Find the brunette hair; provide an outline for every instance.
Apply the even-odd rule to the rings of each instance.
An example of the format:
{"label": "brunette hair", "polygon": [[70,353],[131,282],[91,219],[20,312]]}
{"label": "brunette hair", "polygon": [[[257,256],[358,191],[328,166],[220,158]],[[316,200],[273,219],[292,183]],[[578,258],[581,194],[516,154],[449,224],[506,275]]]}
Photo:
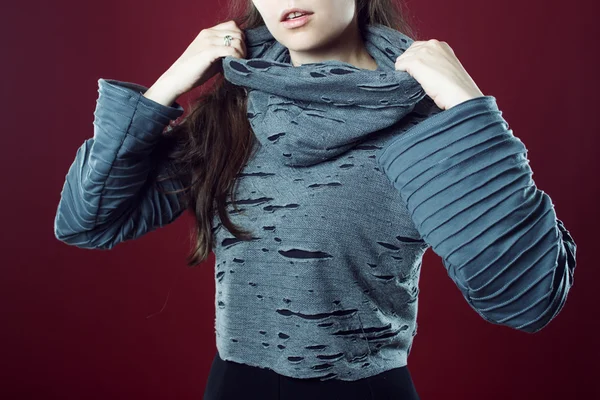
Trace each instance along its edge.
{"label": "brunette hair", "polygon": [[[178,193],[183,206],[195,215],[195,246],[186,259],[188,266],[194,266],[206,260],[214,246],[214,230],[212,226],[216,211],[223,226],[239,240],[251,240],[251,233],[233,224],[227,212],[228,196],[232,196],[231,203],[235,211],[239,211],[234,196],[237,176],[252,154],[255,139],[247,117],[245,89],[232,84],[223,78],[222,73],[217,73],[213,79],[210,87],[191,102],[190,112],[181,121],[170,126],[154,156],[166,158],[175,171],[174,175],[157,177],[154,183],[178,177],[183,184],[183,190],[167,192],[159,188],[164,193]],[[416,40],[412,29],[407,22],[401,4],[396,0],[356,0],[358,26],[362,29],[365,24],[379,23],[402,32]],[[264,25],[263,19],[251,0],[243,1],[231,0],[227,11],[226,20],[234,20],[240,29],[249,29]]]}

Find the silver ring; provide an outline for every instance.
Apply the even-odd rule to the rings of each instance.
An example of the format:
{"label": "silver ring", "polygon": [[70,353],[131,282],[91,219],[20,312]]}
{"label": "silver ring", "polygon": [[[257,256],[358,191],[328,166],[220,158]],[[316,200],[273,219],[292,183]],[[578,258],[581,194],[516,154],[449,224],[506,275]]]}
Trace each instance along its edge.
{"label": "silver ring", "polygon": [[224,37],[224,41],[226,46],[230,46],[231,44],[231,40],[234,38],[230,35],[227,35]]}

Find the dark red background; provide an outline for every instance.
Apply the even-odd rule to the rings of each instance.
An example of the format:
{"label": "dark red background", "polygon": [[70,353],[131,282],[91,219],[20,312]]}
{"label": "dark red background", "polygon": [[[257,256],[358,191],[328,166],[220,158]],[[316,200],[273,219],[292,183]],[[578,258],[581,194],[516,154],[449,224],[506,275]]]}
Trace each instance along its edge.
{"label": "dark red background", "polygon": [[[187,214],[171,225],[108,251],[79,249],[59,242],[53,235],[53,222],[64,178],[79,146],[93,134],[93,118],[99,78],[119,79],[149,86],[175,61],[201,29],[220,23],[226,1],[45,1],[4,2],[2,6],[2,184],[2,260],[0,288],[2,314],[0,396],[5,399],[200,399],[215,351],[213,256],[199,268],[187,269],[184,261],[189,247],[188,230],[193,221]],[[526,144],[536,185],[551,196],[558,214],[578,244],[576,280],[563,312],[542,331],[532,335],[485,322],[468,306],[432,251],[427,251],[422,275],[417,334],[408,364],[422,399],[598,399],[598,281],[600,274],[591,255],[597,244],[599,173],[597,117],[600,92],[598,73],[599,4],[590,0],[556,1],[541,0],[461,1],[426,0],[407,3],[420,40],[446,40],[485,95],[493,95],[515,135]],[[283,2],[298,6],[310,4],[308,0]],[[179,101],[187,107],[186,95]]]}

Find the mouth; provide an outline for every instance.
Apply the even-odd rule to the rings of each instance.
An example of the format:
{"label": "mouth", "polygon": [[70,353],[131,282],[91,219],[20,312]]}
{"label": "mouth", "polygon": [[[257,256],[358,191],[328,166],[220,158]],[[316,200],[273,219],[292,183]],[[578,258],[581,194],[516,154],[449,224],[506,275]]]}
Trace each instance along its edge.
{"label": "mouth", "polygon": [[291,18],[287,18],[287,15],[291,14],[294,15],[293,13],[287,13],[285,18],[281,20],[282,25],[287,28],[295,28],[303,26],[312,18],[312,13],[306,12],[308,13],[306,13],[302,15],[294,16]]}
{"label": "mouth", "polygon": [[297,8],[292,8],[284,10],[280,16],[280,22],[281,22],[285,21],[290,14],[295,13],[303,14],[304,15],[309,14],[313,14],[314,13],[310,11]]}

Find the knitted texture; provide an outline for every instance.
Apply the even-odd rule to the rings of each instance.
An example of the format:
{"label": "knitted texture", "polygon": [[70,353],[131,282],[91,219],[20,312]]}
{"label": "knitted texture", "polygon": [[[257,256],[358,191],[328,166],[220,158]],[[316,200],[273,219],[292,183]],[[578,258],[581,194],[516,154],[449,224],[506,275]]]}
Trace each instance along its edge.
{"label": "knitted texture", "polygon": [[[550,197],[534,185],[524,143],[513,135],[491,95],[472,99],[442,112],[407,73],[394,71],[393,61],[412,41],[391,29],[371,26],[366,37],[368,49],[379,65],[378,71],[362,70],[336,60],[290,67],[288,53],[261,28],[246,32],[250,59],[225,58],[223,62],[226,79],[248,88],[248,116],[257,139],[257,150],[239,173],[235,196],[239,208],[227,207],[233,222],[252,232],[251,241],[235,239],[214,215],[216,344],[221,358],[271,370],[283,375],[299,378],[356,380],[406,365],[417,329],[419,282],[423,254],[429,247],[438,255],[469,306],[488,322],[532,333],[544,328],[562,309],[574,278],[576,244],[562,222],[558,220]],[[159,145],[164,128],[184,112],[178,103],[168,107],[141,96],[147,88],[133,83],[100,79],[93,138],[85,140],[68,172],[55,219],[55,235],[60,241],[83,248],[108,249],[172,222],[184,212],[175,195],[163,195],[148,177],[150,169],[169,170],[168,160],[150,160],[152,149]],[[178,180],[160,182],[167,191],[183,187]]]}
{"label": "knitted texture", "polygon": [[426,94],[420,84],[407,72],[394,70],[395,59],[409,47],[413,40],[402,33],[383,25],[366,25],[363,31],[366,48],[379,65],[376,71],[361,69],[350,64],[335,60],[304,64],[295,68],[290,62],[289,51],[273,38],[265,26],[246,30],[247,58],[243,59],[228,56],[223,59],[224,76],[228,81],[246,88],[248,95],[248,116],[254,132],[261,145],[284,165],[309,166],[343,153],[361,141],[386,128],[398,130],[402,128],[392,126],[402,120]]}

